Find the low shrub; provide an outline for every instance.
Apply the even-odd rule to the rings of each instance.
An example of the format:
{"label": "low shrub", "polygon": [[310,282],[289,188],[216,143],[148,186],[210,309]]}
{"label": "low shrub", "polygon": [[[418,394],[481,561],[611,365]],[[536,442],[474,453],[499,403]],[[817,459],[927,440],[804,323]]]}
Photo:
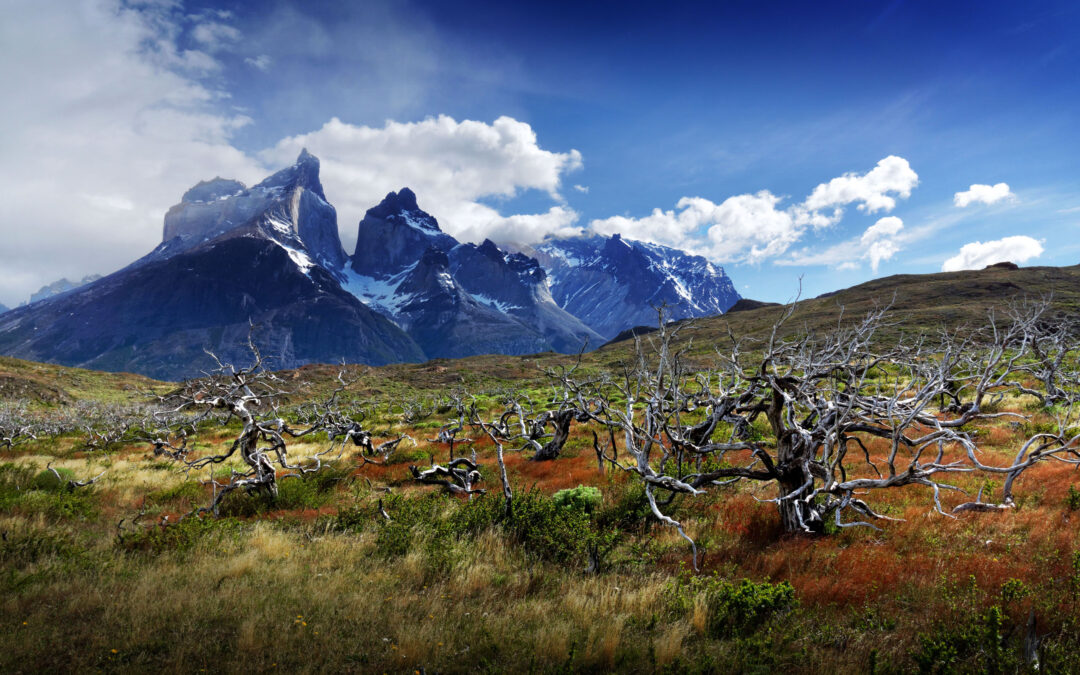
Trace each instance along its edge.
{"label": "low shrub", "polygon": [[54,492],[68,489],[69,481],[75,481],[75,476],[74,472],[66,468],[57,468],[54,474],[53,470],[47,469],[41,471],[36,474],[30,483],[30,487],[34,489]]}
{"label": "low shrub", "polygon": [[990,673],[1017,672],[1024,671],[1019,644],[1006,645],[1005,630],[1005,616],[1000,607],[995,605],[984,612],[978,613],[969,620],[955,621],[940,624],[933,633],[918,635],[918,649],[912,657],[920,673],[984,672]]}
{"label": "low shrub", "polygon": [[148,503],[160,505],[177,502],[181,502],[193,507],[205,498],[206,489],[202,483],[192,480],[186,480],[172,487],[154,491],[148,493],[146,498]]}
{"label": "low shrub", "polygon": [[563,564],[583,555],[594,536],[591,520],[583,510],[564,508],[552,498],[534,490],[515,495],[513,501],[513,511],[511,517],[503,522],[503,526],[509,535],[518,541],[526,551],[542,559]]}
{"label": "low shrub", "polygon": [[67,469],[57,469],[63,479],[59,481],[51,471],[37,471],[33,468],[10,463],[0,464],[0,510],[19,510],[27,514],[39,513],[54,519],[71,519],[86,520],[96,515],[98,511],[96,496],[92,487],[86,487],[73,490],[67,489],[67,480],[74,479],[74,474]]}
{"label": "low shrub", "polygon": [[600,490],[596,487],[580,485],[576,487],[558,491],[551,497],[554,503],[561,508],[578,510],[590,514],[601,504],[602,498]]}
{"label": "low shrub", "polygon": [[628,481],[623,483],[612,483],[607,492],[608,499],[605,504],[596,514],[596,520],[599,527],[604,530],[633,531],[642,530],[653,517],[645,492],[644,485],[639,481]]}
{"label": "low shrub", "polygon": [[710,637],[728,637],[749,634],[775,615],[789,610],[797,606],[794,589],[788,582],[756,582],[746,579],[736,582],[721,578],[715,574],[711,576],[695,576],[684,573],[675,578],[667,587],[667,599],[670,607],[677,613],[693,612],[696,605],[703,606],[707,612],[706,631]]}
{"label": "low shrub", "polygon": [[4,539],[3,544],[0,548],[0,561],[7,563],[15,563],[22,567],[36,562],[48,556],[69,557],[75,550],[71,537],[66,533],[61,531],[41,529],[26,529],[8,532],[4,532]]}
{"label": "low shrub", "polygon": [[1074,511],[1080,510],[1080,490],[1077,490],[1074,485],[1070,485],[1066,498],[1066,506],[1069,510]]}

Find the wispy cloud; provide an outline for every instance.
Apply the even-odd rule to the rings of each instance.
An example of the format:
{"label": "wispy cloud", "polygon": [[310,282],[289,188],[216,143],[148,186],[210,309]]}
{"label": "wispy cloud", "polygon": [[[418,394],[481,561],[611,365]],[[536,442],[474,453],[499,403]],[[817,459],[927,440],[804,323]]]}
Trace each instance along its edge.
{"label": "wispy cloud", "polygon": [[267,71],[272,63],[272,58],[268,55],[262,54],[255,57],[248,57],[244,59],[245,63],[262,71]]}

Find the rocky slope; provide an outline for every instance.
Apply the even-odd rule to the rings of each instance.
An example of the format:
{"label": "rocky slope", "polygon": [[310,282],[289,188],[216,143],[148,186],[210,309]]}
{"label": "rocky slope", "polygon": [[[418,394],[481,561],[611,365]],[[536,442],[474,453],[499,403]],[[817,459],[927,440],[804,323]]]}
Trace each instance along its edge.
{"label": "rocky slope", "polygon": [[450,271],[464,289],[478,301],[519,320],[544,336],[555,351],[566,352],[580,351],[586,338],[590,348],[597,348],[602,342],[601,336],[576,317],[557,305],[551,294],[546,273],[537,260],[519,253],[504,252],[490,240],[486,240],[480,245],[460,244],[449,251]]}

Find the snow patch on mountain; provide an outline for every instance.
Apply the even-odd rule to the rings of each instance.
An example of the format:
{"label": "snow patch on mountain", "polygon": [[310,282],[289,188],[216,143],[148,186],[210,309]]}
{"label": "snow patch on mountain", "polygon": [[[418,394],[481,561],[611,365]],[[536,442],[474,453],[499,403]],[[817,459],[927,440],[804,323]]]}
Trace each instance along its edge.
{"label": "snow patch on mountain", "polygon": [[606,337],[610,337],[627,328],[656,323],[655,306],[666,305],[666,317],[673,320],[721,314],[740,298],[734,286],[723,270],[702,257],[660,245],[625,239],[618,235],[607,237],[593,235],[565,238],[551,238],[533,247],[519,247],[523,252],[536,258],[546,271],[552,296],[560,306]]}
{"label": "snow patch on mountain", "polygon": [[399,294],[396,289],[413,270],[416,262],[399,273],[387,278],[378,278],[361,274],[351,269],[345,269],[345,277],[342,286],[345,290],[374,310],[395,321],[402,308],[411,302],[414,298],[412,293]]}

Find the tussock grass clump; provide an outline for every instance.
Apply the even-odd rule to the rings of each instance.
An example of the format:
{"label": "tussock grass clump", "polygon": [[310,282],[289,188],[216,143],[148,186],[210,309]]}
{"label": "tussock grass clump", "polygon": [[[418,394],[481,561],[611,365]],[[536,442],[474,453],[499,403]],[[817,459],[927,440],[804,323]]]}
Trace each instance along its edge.
{"label": "tussock grass clump", "polygon": [[119,549],[134,552],[138,551],[156,553],[168,551],[186,552],[213,538],[235,537],[243,530],[240,521],[229,518],[202,518],[191,516],[174,523],[165,523],[149,527],[134,526],[127,530],[119,529],[116,544]]}

